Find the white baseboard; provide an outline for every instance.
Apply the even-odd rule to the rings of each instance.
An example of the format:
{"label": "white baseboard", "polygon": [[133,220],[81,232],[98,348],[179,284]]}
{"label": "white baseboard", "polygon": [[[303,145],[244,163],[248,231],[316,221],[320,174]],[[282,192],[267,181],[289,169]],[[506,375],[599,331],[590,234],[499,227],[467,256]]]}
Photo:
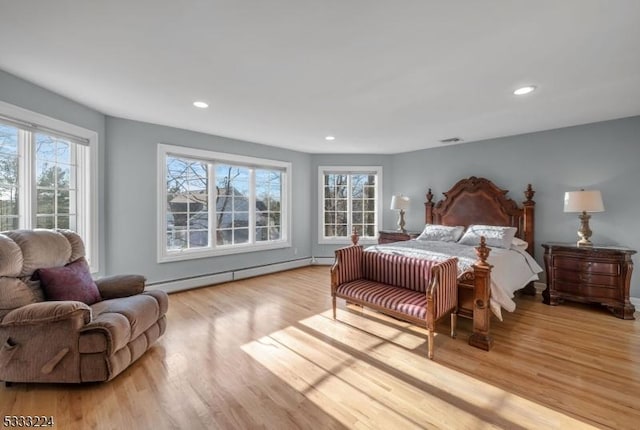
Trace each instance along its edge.
{"label": "white baseboard", "polygon": [[222,273],[200,276],[189,278],[156,283],[147,285],[147,290],[161,290],[170,293],[192,289],[205,286],[217,284],[225,282],[229,282],[233,280],[233,272]]}
{"label": "white baseboard", "polygon": [[278,272],[311,265],[312,263],[312,258],[305,258],[303,259],[295,260],[282,263],[278,263],[235,271],[233,272],[233,279],[236,280]]}
{"label": "white baseboard", "polygon": [[312,260],[312,265],[333,265],[336,258],[332,257],[313,257]]}
{"label": "white baseboard", "polygon": [[304,258],[297,260],[272,264],[234,271],[206,275],[148,284],[146,289],[153,290],[160,290],[171,293],[228,282],[241,279],[303,267],[308,266],[312,264],[312,258]]}
{"label": "white baseboard", "polygon": [[634,297],[630,297],[630,302],[636,307],[639,312],[640,310],[640,298]]}

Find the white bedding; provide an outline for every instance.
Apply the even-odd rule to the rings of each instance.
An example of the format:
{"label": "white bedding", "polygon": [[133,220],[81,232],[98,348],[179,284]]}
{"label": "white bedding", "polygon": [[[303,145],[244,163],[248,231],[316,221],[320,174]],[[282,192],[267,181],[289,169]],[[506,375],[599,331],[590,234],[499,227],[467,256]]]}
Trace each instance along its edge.
{"label": "white bedding", "polygon": [[[497,248],[493,247],[487,261],[494,266],[491,272],[491,288],[490,307],[495,315],[502,321],[501,308],[511,312],[515,311],[515,303],[513,299],[515,291],[524,287],[531,281],[539,279],[538,273],[544,271],[529,254],[521,250]],[[453,242],[408,240],[401,242],[370,246],[364,251],[371,252],[381,252],[391,254],[396,254],[419,258],[441,261],[456,255],[459,259],[458,266],[458,276],[472,269],[472,265],[477,259],[474,247]]]}

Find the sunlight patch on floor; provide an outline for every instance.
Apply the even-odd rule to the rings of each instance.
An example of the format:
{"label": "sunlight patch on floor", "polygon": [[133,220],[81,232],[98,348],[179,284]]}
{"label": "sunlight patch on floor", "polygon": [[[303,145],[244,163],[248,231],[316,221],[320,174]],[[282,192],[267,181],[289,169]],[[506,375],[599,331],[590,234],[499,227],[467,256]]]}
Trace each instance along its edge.
{"label": "sunlight patch on floor", "polygon": [[581,422],[459,372],[417,353],[412,350],[426,341],[419,333],[413,333],[402,323],[393,328],[393,321],[377,321],[371,317],[340,311],[336,322],[327,313],[315,315],[298,323],[242,346],[243,351],[346,426],[372,428],[419,428],[427,426],[466,428],[517,427],[543,424],[548,428],[590,428]]}

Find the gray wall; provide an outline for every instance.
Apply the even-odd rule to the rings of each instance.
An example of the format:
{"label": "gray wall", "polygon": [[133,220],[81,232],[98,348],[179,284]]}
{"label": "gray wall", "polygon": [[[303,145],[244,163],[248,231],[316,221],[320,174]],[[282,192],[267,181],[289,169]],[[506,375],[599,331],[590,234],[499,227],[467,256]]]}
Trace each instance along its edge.
{"label": "gray wall", "polygon": [[[528,183],[532,184],[536,193],[535,251],[537,260],[542,264],[543,250],[539,244],[547,241],[572,242],[577,241],[578,214],[562,212],[564,192],[582,188],[602,190],[605,212],[592,214],[590,225],[594,233],[591,239],[595,244],[613,244],[625,246],[640,251],[640,229],[635,227],[640,210],[640,116],[623,119],[510,137],[394,155],[390,172],[394,188],[401,189],[415,201],[424,202],[426,189],[431,187],[438,200],[458,179],[474,175],[490,178],[499,186],[510,190],[510,197],[519,202],[525,199],[522,193]],[[424,206],[413,204],[407,214],[407,228],[420,229],[424,221]],[[640,271],[634,271],[631,287],[631,296],[640,298]],[[385,227],[393,227],[392,219],[385,216]],[[640,257],[636,254],[633,261],[638,262]]]}
{"label": "gray wall", "polygon": [[107,243],[104,226],[104,215],[105,175],[104,163],[105,157],[105,116],[99,112],[38,86],[0,70],[0,100],[29,110],[97,132],[99,153],[98,158],[98,177],[99,197],[98,202],[99,226],[99,265],[100,273],[106,273],[107,269],[105,256]]}
{"label": "gray wall", "polygon": [[[107,190],[105,219],[106,223],[106,233],[109,238],[107,253],[110,273],[144,273],[150,282],[166,281],[292,260],[311,256],[311,238],[309,234],[309,225],[311,201],[310,188],[310,155],[298,152],[168,127],[122,119],[107,117],[108,148],[106,161],[107,171],[106,186]],[[157,220],[157,143],[171,144],[209,150],[292,162],[292,198],[293,202],[292,225],[292,247],[280,249],[157,264],[156,238]]]}

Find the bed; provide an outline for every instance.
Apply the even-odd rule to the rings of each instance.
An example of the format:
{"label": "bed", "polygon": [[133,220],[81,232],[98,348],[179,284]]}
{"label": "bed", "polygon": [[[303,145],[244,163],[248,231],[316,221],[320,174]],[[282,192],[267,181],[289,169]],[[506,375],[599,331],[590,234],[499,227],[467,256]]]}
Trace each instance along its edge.
{"label": "bed", "polygon": [[[459,181],[448,191],[444,193],[445,198],[435,203],[431,188],[426,194],[425,211],[425,224],[467,227],[471,225],[510,226],[516,229],[515,237],[526,242],[520,251],[488,247],[484,239],[475,246],[468,246],[451,243],[412,240],[368,247],[366,252],[381,252],[436,260],[457,256],[459,260],[458,295],[458,315],[473,319],[473,332],[469,339],[470,345],[489,351],[493,345],[490,326],[492,312],[501,320],[502,309],[512,311],[516,308],[512,298],[516,290],[521,290],[525,293],[535,295],[535,289],[532,282],[542,270],[533,257],[534,251],[534,215],[535,203],[533,199],[535,192],[529,184],[524,193],[526,199],[521,206],[507,196],[508,190],[501,189],[488,179],[473,176]],[[354,234],[353,240],[356,244],[358,239]]]}

